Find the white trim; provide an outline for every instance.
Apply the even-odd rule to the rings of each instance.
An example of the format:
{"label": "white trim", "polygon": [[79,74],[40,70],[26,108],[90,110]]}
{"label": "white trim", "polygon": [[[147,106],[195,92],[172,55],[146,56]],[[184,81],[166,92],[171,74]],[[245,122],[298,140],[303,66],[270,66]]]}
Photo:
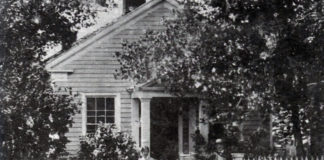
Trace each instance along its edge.
{"label": "white trim", "polygon": [[86,98],[89,97],[99,97],[110,98],[114,98],[115,108],[115,124],[118,131],[121,131],[121,98],[120,93],[81,93],[82,107],[81,111],[82,119],[82,135],[85,136],[86,134],[86,119],[87,115],[86,102]]}
{"label": "white trim", "polygon": [[132,114],[132,119],[131,124],[132,124],[131,128],[132,128],[131,132],[133,137],[133,140],[137,143],[135,144],[138,149],[141,143],[139,138],[140,134],[139,136],[140,120],[139,114],[140,108],[140,101],[139,99],[135,99],[131,98]]}
{"label": "white trim", "polygon": [[182,157],[189,157],[195,154],[196,153],[191,153],[191,152],[188,154],[180,153],[179,155]]}
{"label": "white trim", "polygon": [[73,70],[48,70],[48,72],[55,73],[72,73],[75,71]]}
{"label": "white trim", "polygon": [[141,147],[146,147],[144,146],[150,147],[151,141],[151,133],[150,135],[151,129],[151,118],[150,113],[151,103],[151,98],[143,98],[141,99],[140,100],[141,114],[140,118],[141,132]]}
{"label": "white trim", "polygon": [[202,123],[201,124],[200,119],[204,118],[203,119],[207,117],[207,115],[205,113],[205,108],[208,104],[203,100],[200,100],[199,109],[199,126],[200,134],[204,137],[205,141],[208,141],[209,125],[209,123],[205,122],[206,123]]}
{"label": "white trim", "polygon": [[178,148],[179,150],[178,149],[179,156],[180,156],[184,154],[183,151],[183,119],[182,106],[180,109],[181,114],[178,115]]}
{"label": "white trim", "polygon": [[186,154],[180,153],[179,155],[179,159],[182,160],[193,159],[195,154],[196,153],[192,153]]}

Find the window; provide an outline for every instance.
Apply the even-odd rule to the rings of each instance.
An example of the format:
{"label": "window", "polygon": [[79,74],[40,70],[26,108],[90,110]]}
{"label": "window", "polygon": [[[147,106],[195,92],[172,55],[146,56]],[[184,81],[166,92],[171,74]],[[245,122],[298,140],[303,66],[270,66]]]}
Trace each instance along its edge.
{"label": "window", "polygon": [[125,0],[125,7],[126,13],[127,13],[133,10],[146,2],[146,0]]}
{"label": "window", "polygon": [[88,97],[86,100],[87,107],[86,126],[86,132],[89,133],[94,133],[98,124],[101,123],[107,124],[111,123],[115,123],[115,98],[107,97]]}

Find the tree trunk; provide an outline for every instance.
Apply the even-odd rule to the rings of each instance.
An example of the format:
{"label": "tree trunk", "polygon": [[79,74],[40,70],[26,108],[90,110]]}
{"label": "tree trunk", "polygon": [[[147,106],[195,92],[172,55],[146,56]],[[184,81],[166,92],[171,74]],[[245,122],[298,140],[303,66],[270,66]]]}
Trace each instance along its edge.
{"label": "tree trunk", "polygon": [[323,111],[322,112],[320,108],[321,106],[322,96],[323,92],[322,94],[321,82],[318,82],[316,86],[313,88],[312,93],[312,99],[311,104],[313,107],[313,112],[311,120],[310,133],[310,139],[309,154],[313,156],[317,156],[321,155],[323,151],[322,152],[323,145],[322,134],[321,134],[324,130],[324,126],[322,125],[324,121],[322,117],[324,116]]}
{"label": "tree trunk", "polygon": [[295,140],[296,144],[297,156],[305,156],[305,152],[302,141],[302,138],[300,122],[298,111],[298,107],[296,107],[292,109],[292,115],[291,119],[293,124],[293,133]]}

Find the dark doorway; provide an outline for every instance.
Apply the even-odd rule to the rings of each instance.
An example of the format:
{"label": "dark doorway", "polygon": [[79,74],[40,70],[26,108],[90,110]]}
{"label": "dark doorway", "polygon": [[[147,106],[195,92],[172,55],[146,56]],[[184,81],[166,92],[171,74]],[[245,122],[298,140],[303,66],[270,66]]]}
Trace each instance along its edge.
{"label": "dark doorway", "polygon": [[179,99],[173,98],[153,98],[151,102],[151,156],[158,160],[178,160],[178,147],[179,149],[178,140],[178,125],[179,103]]}

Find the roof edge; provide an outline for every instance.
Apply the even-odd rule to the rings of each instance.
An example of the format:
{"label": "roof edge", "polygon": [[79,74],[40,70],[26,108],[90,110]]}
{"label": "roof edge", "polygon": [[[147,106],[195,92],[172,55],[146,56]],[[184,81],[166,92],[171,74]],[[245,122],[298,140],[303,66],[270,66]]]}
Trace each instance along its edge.
{"label": "roof edge", "polygon": [[136,17],[142,13],[150,9],[160,3],[164,1],[165,1],[177,8],[180,7],[179,3],[173,0],[152,0],[140,6],[133,11],[115,20],[115,23],[112,24],[93,32],[93,33],[97,33],[98,31],[98,34],[92,35],[90,34],[88,39],[81,39],[80,41],[76,41],[75,43],[76,45],[65,51],[59,52],[58,53],[51,56],[45,60],[46,64],[46,69],[50,70],[51,69],[56,66],[62,63],[64,60],[69,58],[73,56],[78,53],[78,51],[82,50],[92,44],[99,40],[108,34],[112,33],[116,30],[122,25],[127,23],[132,19]]}

